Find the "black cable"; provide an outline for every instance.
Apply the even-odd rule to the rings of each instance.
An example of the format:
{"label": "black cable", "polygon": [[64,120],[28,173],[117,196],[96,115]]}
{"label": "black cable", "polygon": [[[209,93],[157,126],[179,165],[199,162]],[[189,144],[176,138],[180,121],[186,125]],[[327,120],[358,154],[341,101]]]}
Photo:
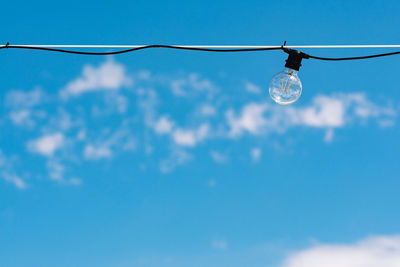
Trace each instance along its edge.
{"label": "black cable", "polygon": [[[190,50],[195,51],[218,52],[240,52],[261,51],[278,50],[282,50],[286,52],[287,48],[283,46],[278,47],[260,48],[251,48],[229,49],[214,49],[210,48],[188,47],[168,45],[148,45],[129,49],[117,51],[107,52],[89,52],[69,50],[52,48],[41,47],[23,46],[17,46],[11,45],[10,46],[8,42],[5,46],[0,46],[0,50],[5,48],[10,49],[24,49],[37,50],[57,52],[74,54],[85,55],[113,55],[127,53],[135,51],[153,48],[166,48],[171,49]],[[319,60],[332,61],[357,60],[388,56],[400,54],[400,50],[395,52],[387,53],[370,55],[366,56],[352,57],[334,58],[318,57],[303,53],[306,57]]]}
{"label": "black cable", "polygon": [[307,56],[310,58],[319,60],[332,61],[337,61],[352,60],[356,60],[373,58],[380,57],[389,56],[393,55],[400,54],[400,50],[395,52],[381,54],[377,54],[365,56],[352,57],[336,58],[330,58],[320,57],[309,55]]}
{"label": "black cable", "polygon": [[180,46],[162,45],[150,45],[133,48],[124,50],[109,52],[89,52],[77,51],[61,49],[49,48],[42,47],[20,46],[6,45],[0,47],[0,49],[10,48],[19,49],[23,49],[40,50],[58,52],[74,54],[87,55],[113,55],[131,52],[145,49],[154,48],[168,48],[172,49],[191,50],[197,51],[218,52],[240,52],[259,51],[278,50],[282,49],[281,47],[263,48],[254,48],[232,49],[214,49],[206,48],[184,47]]}

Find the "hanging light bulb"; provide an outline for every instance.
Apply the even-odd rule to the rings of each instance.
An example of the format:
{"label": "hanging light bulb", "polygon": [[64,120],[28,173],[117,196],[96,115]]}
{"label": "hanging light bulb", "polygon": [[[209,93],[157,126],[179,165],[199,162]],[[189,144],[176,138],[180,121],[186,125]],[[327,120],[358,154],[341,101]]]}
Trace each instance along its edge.
{"label": "hanging light bulb", "polygon": [[287,61],[286,59],[285,69],[281,72],[277,73],[271,80],[269,86],[269,93],[272,99],[277,103],[283,105],[291,104],[298,100],[302,92],[302,84],[298,76],[298,72],[303,58],[308,58],[308,55],[299,51],[285,48],[284,51],[289,54]]}

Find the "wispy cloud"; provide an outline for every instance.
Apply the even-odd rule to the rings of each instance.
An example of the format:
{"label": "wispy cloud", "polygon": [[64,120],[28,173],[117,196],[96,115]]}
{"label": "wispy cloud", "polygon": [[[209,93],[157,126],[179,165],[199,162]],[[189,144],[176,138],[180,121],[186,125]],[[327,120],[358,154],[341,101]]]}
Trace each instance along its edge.
{"label": "wispy cloud", "polygon": [[[3,123],[12,123],[8,127],[29,128],[30,132],[36,139],[23,140],[28,152],[41,155],[46,158],[46,168],[49,179],[63,183],[80,183],[78,178],[71,180],[68,170],[74,170],[70,165],[86,161],[113,160],[124,152],[135,153],[144,153],[144,157],[154,157],[162,173],[172,172],[176,167],[186,164],[199,153],[209,152],[215,163],[228,163],[228,155],[214,146],[216,141],[227,142],[241,142],[241,137],[251,136],[252,140],[263,139],[254,148],[254,144],[248,148],[248,155],[253,162],[257,162],[265,152],[262,145],[270,135],[281,136],[296,128],[308,128],[319,129],[324,134],[323,141],[333,143],[337,129],[374,122],[381,127],[391,127],[396,124],[397,109],[386,103],[377,104],[362,93],[340,93],[329,95],[318,95],[309,102],[284,107],[274,104],[258,94],[261,89],[249,81],[242,84],[242,94],[238,96],[230,91],[220,90],[223,86],[197,73],[155,74],[149,71],[140,71],[129,74],[124,65],[108,57],[104,62],[97,66],[88,65],[84,66],[82,73],[53,94],[47,93],[38,87],[30,91],[12,90],[6,94],[3,108],[6,114]],[[17,173],[10,171],[7,179],[18,184]],[[98,91],[91,101],[78,95]],[[71,101],[64,101],[66,96]]]}
{"label": "wispy cloud", "polygon": [[240,115],[235,115],[234,109],[229,109],[226,113],[227,122],[230,127],[230,135],[235,137],[236,136],[241,136],[244,132],[248,132],[255,135],[260,134],[265,131],[267,124],[268,126],[268,121],[264,114],[270,106],[267,104],[249,103],[243,107],[242,111],[241,111]]}
{"label": "wispy cloud", "polygon": [[86,159],[92,160],[96,160],[104,158],[111,158],[112,156],[112,152],[109,147],[105,146],[98,146],[90,145],[86,145],[84,151],[84,155]]}
{"label": "wispy cloud", "polygon": [[64,97],[74,96],[78,96],[84,93],[89,92],[104,90],[109,90],[114,91],[126,86],[132,85],[132,80],[126,73],[125,66],[114,61],[113,57],[108,57],[108,60],[100,65],[99,67],[95,67],[91,65],[86,65],[83,69],[81,76],[72,81],[68,83],[64,90],[61,91],[61,95]]}
{"label": "wispy cloud", "polygon": [[245,85],[245,90],[248,92],[256,94],[261,94],[262,91],[260,87],[250,82],[246,82]]}
{"label": "wispy cloud", "polygon": [[213,116],[217,114],[217,111],[215,107],[210,104],[203,104],[205,105],[201,105],[199,109],[201,115],[206,116]]}
{"label": "wispy cloud", "polygon": [[233,109],[229,109],[226,113],[227,122],[230,128],[229,136],[237,137],[247,133],[254,135],[267,134],[273,132],[282,133],[293,127],[306,127],[326,129],[327,133],[325,137],[325,141],[332,141],[334,128],[341,128],[356,122],[364,122],[369,119],[375,119],[380,126],[384,122],[391,121],[393,124],[396,116],[396,110],[390,106],[380,106],[373,103],[362,93],[350,93],[348,94],[335,94],[330,96],[320,95],[315,97],[310,105],[295,107],[283,107],[272,104],[252,102],[245,105],[238,115]]}
{"label": "wispy cloud", "polygon": [[154,125],[154,129],[156,133],[161,134],[167,134],[171,133],[175,123],[168,118],[167,116],[161,116],[155,123]]}
{"label": "wispy cloud", "polygon": [[27,143],[27,147],[29,151],[40,154],[47,157],[52,157],[57,150],[61,148],[64,144],[65,142],[65,138],[63,134],[59,132],[52,134],[44,135],[38,138],[39,139],[32,140]]}
{"label": "wispy cloud", "polygon": [[167,158],[160,161],[160,171],[163,173],[168,173],[172,171],[178,166],[183,164],[191,160],[193,158],[192,157],[189,153],[184,150],[180,149],[174,149],[171,154]]}
{"label": "wispy cloud", "polygon": [[5,171],[1,171],[0,174],[0,176],[2,176],[4,180],[13,184],[19,189],[26,189],[27,187],[27,186],[26,182],[17,175],[14,173],[7,172]]}
{"label": "wispy cloud", "polygon": [[129,103],[128,99],[124,96],[115,92],[110,93],[104,95],[105,103],[106,105],[111,112],[115,111],[121,114],[125,113],[127,111],[129,104]]}
{"label": "wispy cloud", "polygon": [[182,146],[193,147],[199,142],[203,140],[209,136],[210,128],[211,127],[207,124],[205,123],[200,125],[197,129],[183,129],[179,128],[174,131],[172,135],[174,142],[178,145]]}
{"label": "wispy cloud", "polygon": [[31,117],[31,111],[28,109],[24,109],[22,110],[14,111],[10,112],[10,118],[15,125],[20,126],[24,126],[33,127],[35,124],[34,120]]}
{"label": "wispy cloud", "polygon": [[134,151],[136,148],[136,141],[133,135],[129,129],[121,128],[110,134],[108,133],[104,136],[98,139],[92,143],[87,143],[84,149],[84,155],[85,159],[90,160],[97,160],[101,159],[110,158],[113,156],[113,150]]}
{"label": "wispy cloud", "polygon": [[362,266],[375,267],[396,267],[400,266],[400,236],[377,236],[362,240],[356,243],[350,244],[320,244],[308,249],[302,250],[289,255],[281,267],[319,267],[323,266],[330,267],[358,267]]}
{"label": "wispy cloud", "polygon": [[191,97],[195,96],[199,93],[206,93],[208,99],[213,97],[215,93],[219,90],[217,86],[211,81],[207,79],[202,77],[196,73],[191,73],[186,76],[179,78],[171,79],[170,84],[172,91],[175,96],[184,97]]}
{"label": "wispy cloud", "polygon": [[341,127],[345,124],[346,116],[349,114],[346,114],[346,103],[341,99],[333,97],[323,96],[318,96],[313,99],[313,105],[299,109],[291,115],[294,120],[294,123],[307,126],[316,127]]}
{"label": "wispy cloud", "polygon": [[12,90],[8,92],[5,98],[5,106],[9,108],[18,109],[30,108],[42,103],[45,100],[46,96],[44,92],[41,88],[37,87],[33,90],[29,91],[16,90]]}
{"label": "wispy cloud", "polygon": [[210,153],[211,158],[215,161],[214,162],[222,164],[222,163],[226,163],[228,162],[228,158],[227,154],[213,150],[211,150]]}
{"label": "wispy cloud", "polygon": [[48,172],[50,179],[51,179],[61,184],[76,185],[80,185],[82,184],[82,180],[76,177],[69,178],[65,178],[66,168],[58,159],[52,158],[47,161],[47,166]]}
{"label": "wispy cloud", "polygon": [[37,119],[43,119],[46,115],[45,111],[41,110],[35,110],[35,108],[41,104],[46,101],[47,97],[43,90],[37,86],[36,88],[30,91],[14,90],[9,91],[6,95],[4,103],[5,107],[9,110],[9,117],[15,126],[29,128],[33,128],[36,124]]}
{"label": "wispy cloud", "polygon": [[378,123],[383,120],[394,120],[396,116],[396,110],[389,105],[378,105],[369,100],[364,93],[350,93],[346,94],[342,93],[338,93],[330,96],[320,95],[315,97],[311,105],[310,106],[297,109],[297,118],[294,114],[294,121],[300,125],[323,128],[338,128],[359,121],[364,121],[371,118],[377,119]]}
{"label": "wispy cloud", "polygon": [[5,155],[1,149],[0,150],[0,178],[2,178],[7,182],[11,183],[12,184],[19,189],[24,189],[28,187],[27,183],[15,172],[12,162],[12,160],[8,159]]}
{"label": "wispy cloud", "polygon": [[140,87],[135,90],[138,100],[137,104],[143,118],[145,125],[149,127],[154,127],[157,115],[157,109],[159,102],[159,98],[157,92],[152,88],[146,88]]}

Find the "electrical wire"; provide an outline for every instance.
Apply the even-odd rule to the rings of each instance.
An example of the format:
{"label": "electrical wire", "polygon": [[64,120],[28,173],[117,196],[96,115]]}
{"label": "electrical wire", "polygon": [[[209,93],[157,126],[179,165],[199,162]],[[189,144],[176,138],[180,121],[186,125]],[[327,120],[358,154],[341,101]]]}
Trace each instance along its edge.
{"label": "electrical wire", "polygon": [[364,56],[352,57],[333,58],[320,57],[309,55],[307,56],[310,58],[319,60],[332,61],[336,61],[353,60],[357,60],[373,58],[388,56],[400,54],[400,51],[396,51],[396,52],[385,53],[381,54],[377,54]]}
{"label": "electrical wire", "polygon": [[[286,48],[400,48],[400,45],[286,45],[282,45]],[[22,46],[37,47],[60,48],[133,48],[142,47],[148,45],[18,45],[14,44],[14,46]],[[204,48],[278,48],[283,47],[280,45],[273,45],[275,46],[269,45],[170,45],[173,46],[183,47]]]}
{"label": "electrical wire", "polygon": [[[282,50],[289,48],[391,48],[400,47],[400,45],[315,45],[293,46],[288,46],[284,45],[280,46],[238,46],[233,45],[227,46],[219,45],[195,45],[191,46],[165,45],[9,45],[8,42],[5,46],[0,46],[0,49],[20,49],[37,50],[57,52],[84,55],[113,55],[127,53],[140,50],[155,48],[161,48],[212,52],[244,52],[259,51]],[[395,52],[369,55],[365,56],[349,57],[333,58],[321,57],[305,54],[310,58],[318,60],[331,61],[357,60],[381,57],[400,54],[400,50]],[[107,52],[91,52],[60,49],[61,48],[129,48],[129,49]]]}
{"label": "electrical wire", "polygon": [[164,48],[186,50],[202,51],[211,52],[242,52],[257,51],[280,50],[281,48],[280,46],[276,47],[270,47],[248,48],[227,48],[229,49],[221,48],[209,48],[186,46],[160,45],[150,45],[140,46],[124,50],[108,52],[89,52],[68,50],[55,48],[43,47],[39,46],[9,45],[1,46],[0,49],[6,49],[10,48],[19,49],[23,49],[40,50],[58,52],[75,54],[86,55],[113,55],[127,53],[135,51],[153,48]]}

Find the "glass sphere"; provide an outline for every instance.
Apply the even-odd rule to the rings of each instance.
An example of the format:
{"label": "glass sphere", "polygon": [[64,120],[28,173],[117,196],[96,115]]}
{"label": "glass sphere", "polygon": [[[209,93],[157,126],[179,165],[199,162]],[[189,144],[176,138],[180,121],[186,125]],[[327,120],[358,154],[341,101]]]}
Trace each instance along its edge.
{"label": "glass sphere", "polygon": [[302,90],[302,85],[300,80],[298,76],[298,71],[289,68],[285,68],[284,71],[277,73],[271,80],[269,87],[269,93],[272,99],[277,103],[283,105],[291,104],[298,100],[301,94]]}

